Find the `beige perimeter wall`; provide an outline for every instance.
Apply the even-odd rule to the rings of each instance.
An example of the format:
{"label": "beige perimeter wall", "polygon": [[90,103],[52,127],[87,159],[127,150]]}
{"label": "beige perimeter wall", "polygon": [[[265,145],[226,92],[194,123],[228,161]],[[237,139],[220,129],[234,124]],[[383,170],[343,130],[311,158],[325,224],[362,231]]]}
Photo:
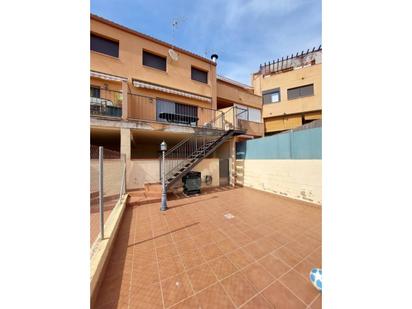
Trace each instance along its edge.
{"label": "beige perimeter wall", "polygon": [[[120,159],[106,159],[103,166],[104,174],[103,182],[104,186],[103,188],[104,196],[119,194],[120,190],[122,173],[122,164]],[[99,160],[95,159],[90,159],[90,192],[97,192],[99,189]]]}
{"label": "beige perimeter wall", "polygon": [[291,198],[297,199],[321,205],[322,201],[322,160],[236,160],[237,184],[285,196]]}
{"label": "beige perimeter wall", "polygon": [[[142,188],[144,187],[144,183],[155,183],[159,182],[159,160],[155,159],[143,159],[139,160],[132,160],[128,163],[127,182],[127,189]],[[192,170],[201,172],[202,178],[202,187],[215,186],[219,186],[219,159],[212,158],[203,160]],[[212,185],[207,185],[203,182],[206,175],[212,175]],[[181,182],[179,180],[176,186],[180,186]]]}

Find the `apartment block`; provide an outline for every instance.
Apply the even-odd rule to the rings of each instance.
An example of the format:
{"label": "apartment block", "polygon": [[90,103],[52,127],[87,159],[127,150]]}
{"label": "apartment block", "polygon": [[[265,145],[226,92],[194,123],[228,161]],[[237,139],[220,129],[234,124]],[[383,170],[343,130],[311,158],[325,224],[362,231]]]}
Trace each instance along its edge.
{"label": "apartment block", "polygon": [[269,135],[297,127],[315,120],[322,118],[322,48],[320,46],[311,50],[303,51],[294,55],[288,56],[266,63],[260,65],[259,71],[252,75],[252,84],[254,89],[254,93],[262,97],[264,126],[265,135]]}
{"label": "apartment block", "polygon": [[235,141],[263,136],[262,99],[251,87],[217,75],[218,56],[214,55],[209,59],[95,15],[91,15],[90,44],[90,130],[92,160],[95,147],[102,146],[113,154],[113,159],[123,154],[127,160],[126,185],[127,189],[143,188],[147,183],[160,183],[160,142],[165,141],[169,147],[166,153],[166,172],[167,188],[171,190],[181,185],[181,178],[190,171],[195,170],[202,172],[202,186],[213,186],[234,185],[236,177],[233,166],[235,159]]}

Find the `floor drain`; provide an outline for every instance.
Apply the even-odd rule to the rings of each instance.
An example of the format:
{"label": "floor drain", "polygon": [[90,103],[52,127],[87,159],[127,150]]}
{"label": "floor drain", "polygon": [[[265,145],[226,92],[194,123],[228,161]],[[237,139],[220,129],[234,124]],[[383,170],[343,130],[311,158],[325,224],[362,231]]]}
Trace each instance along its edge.
{"label": "floor drain", "polygon": [[231,219],[234,218],[234,215],[230,214],[232,213],[228,213],[223,216],[227,219]]}

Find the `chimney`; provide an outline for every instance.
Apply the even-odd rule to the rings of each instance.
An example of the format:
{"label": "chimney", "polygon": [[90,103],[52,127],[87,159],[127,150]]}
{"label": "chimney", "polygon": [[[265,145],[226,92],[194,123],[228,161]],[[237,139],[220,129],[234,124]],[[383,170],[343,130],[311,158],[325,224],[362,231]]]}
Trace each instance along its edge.
{"label": "chimney", "polygon": [[218,58],[218,55],[216,54],[212,54],[211,57],[211,59],[215,64]]}

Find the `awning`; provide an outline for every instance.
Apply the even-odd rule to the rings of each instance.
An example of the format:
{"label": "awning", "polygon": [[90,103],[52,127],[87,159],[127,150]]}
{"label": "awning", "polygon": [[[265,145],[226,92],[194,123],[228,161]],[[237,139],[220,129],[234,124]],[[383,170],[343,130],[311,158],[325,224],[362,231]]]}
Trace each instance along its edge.
{"label": "awning", "polygon": [[148,89],[155,90],[167,93],[181,96],[194,99],[211,103],[211,98],[209,97],[202,96],[183,91],[170,88],[145,82],[140,81],[136,80],[133,80],[133,84],[135,87]]}
{"label": "awning", "polygon": [[121,77],[105,73],[94,71],[90,71],[90,76],[93,77],[106,80],[121,82],[123,81],[127,82],[127,78],[123,77]]}

